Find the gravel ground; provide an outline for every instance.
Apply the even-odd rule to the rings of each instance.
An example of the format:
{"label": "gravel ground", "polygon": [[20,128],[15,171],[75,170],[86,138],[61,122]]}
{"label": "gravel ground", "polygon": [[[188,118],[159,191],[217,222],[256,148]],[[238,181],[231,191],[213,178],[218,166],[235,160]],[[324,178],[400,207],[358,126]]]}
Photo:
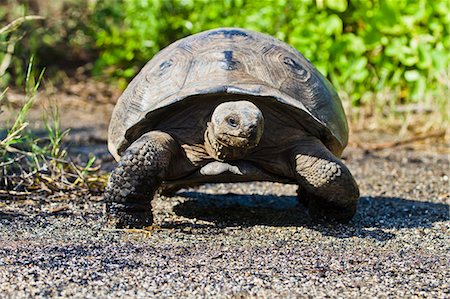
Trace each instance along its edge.
{"label": "gravel ground", "polygon": [[447,154],[420,152],[405,148],[368,153],[351,147],[344,156],[359,183],[362,195],[357,215],[349,225],[332,225],[312,223],[304,209],[296,204],[295,186],[267,183],[257,183],[222,185],[209,185],[182,191],[172,198],[156,197],[153,203],[157,224],[161,226],[150,233],[103,230],[103,204],[100,196],[66,199],[45,199],[29,201],[0,200],[0,298],[57,297],[100,298],[123,297],[136,297],[295,298],[346,297],[359,298],[382,297],[449,298],[450,225],[449,212],[449,163]]}

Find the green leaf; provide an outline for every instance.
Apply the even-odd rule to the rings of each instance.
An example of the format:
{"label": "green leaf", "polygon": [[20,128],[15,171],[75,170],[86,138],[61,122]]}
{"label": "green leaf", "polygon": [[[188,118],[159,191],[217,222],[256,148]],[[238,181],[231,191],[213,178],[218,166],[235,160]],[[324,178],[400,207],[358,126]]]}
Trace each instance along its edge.
{"label": "green leaf", "polygon": [[408,82],[420,80],[418,79],[421,77],[419,72],[416,70],[407,70],[409,71],[405,71],[404,76],[405,78]]}
{"label": "green leaf", "polygon": [[339,12],[343,12],[347,10],[348,4],[347,0],[325,0],[325,3],[326,7]]}
{"label": "green leaf", "polygon": [[328,36],[332,34],[340,35],[342,31],[343,27],[343,24],[341,19],[336,15],[331,15],[325,20],[327,21],[323,23],[326,25],[325,30],[326,35]]}

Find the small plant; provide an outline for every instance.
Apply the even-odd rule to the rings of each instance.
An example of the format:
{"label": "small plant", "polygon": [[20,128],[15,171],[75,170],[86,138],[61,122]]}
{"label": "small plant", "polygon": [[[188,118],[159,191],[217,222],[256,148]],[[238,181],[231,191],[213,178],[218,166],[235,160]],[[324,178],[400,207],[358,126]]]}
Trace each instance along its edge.
{"label": "small plant", "polygon": [[25,97],[23,105],[11,126],[7,131],[6,136],[0,140],[0,193],[14,196],[29,195],[31,191],[51,193],[59,191],[98,191],[102,189],[105,183],[105,178],[100,176],[97,172],[98,168],[92,168],[95,158],[91,157],[85,166],[80,166],[71,161],[62,145],[64,137],[68,135],[68,131],[62,131],[59,124],[59,114],[57,109],[53,108],[48,119],[46,119],[45,124],[47,135],[43,138],[36,137],[28,128],[27,115],[35,102],[37,91],[41,82],[44,71],[40,72],[36,80],[32,74],[33,61],[31,58],[27,72],[25,86]]}

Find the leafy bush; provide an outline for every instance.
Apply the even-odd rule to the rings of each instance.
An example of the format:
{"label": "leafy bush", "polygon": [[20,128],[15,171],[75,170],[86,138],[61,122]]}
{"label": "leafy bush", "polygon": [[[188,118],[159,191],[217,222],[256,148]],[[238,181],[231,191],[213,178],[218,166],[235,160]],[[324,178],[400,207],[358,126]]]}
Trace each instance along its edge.
{"label": "leafy bush", "polygon": [[[234,0],[222,1],[204,0],[200,1],[188,0],[159,1],[141,0],[117,0],[113,1],[98,1],[94,14],[93,25],[96,29],[96,45],[101,52],[95,68],[96,73],[104,72],[129,79],[159,50],[173,41],[190,34],[220,26],[237,26],[268,33],[294,46],[316,65],[321,72],[328,76],[336,87],[356,106],[376,100],[379,106],[421,101],[424,105],[434,105],[436,98],[445,107],[445,94],[449,91],[444,82],[448,79],[450,39],[449,34],[449,18],[450,10],[446,0],[427,1],[423,0],[389,0],[367,1],[363,0],[283,1],[252,1]],[[374,98],[381,92],[385,93],[384,98]]]}

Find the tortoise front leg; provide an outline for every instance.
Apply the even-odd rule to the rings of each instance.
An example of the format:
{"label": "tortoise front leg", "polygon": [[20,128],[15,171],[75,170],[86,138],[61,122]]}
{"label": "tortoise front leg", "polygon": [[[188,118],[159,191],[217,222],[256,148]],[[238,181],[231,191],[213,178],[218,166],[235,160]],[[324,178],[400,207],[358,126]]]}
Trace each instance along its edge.
{"label": "tortoise front leg", "polygon": [[143,135],[130,146],[123,154],[117,166],[111,174],[103,196],[107,204],[107,209],[108,225],[119,228],[124,227],[141,227],[151,225],[153,221],[151,206],[151,201],[156,191],[161,184],[163,176],[168,172],[170,163],[179,146],[169,134],[157,131],[153,131]]}
{"label": "tortoise front leg", "polygon": [[350,221],[356,211],[359,194],[359,188],[348,168],[336,157],[316,138],[311,138],[300,141],[293,152],[293,156],[295,163],[295,173],[300,186],[300,191],[299,193],[300,201],[305,203],[308,207],[310,216],[314,219],[332,220],[344,223]]}

